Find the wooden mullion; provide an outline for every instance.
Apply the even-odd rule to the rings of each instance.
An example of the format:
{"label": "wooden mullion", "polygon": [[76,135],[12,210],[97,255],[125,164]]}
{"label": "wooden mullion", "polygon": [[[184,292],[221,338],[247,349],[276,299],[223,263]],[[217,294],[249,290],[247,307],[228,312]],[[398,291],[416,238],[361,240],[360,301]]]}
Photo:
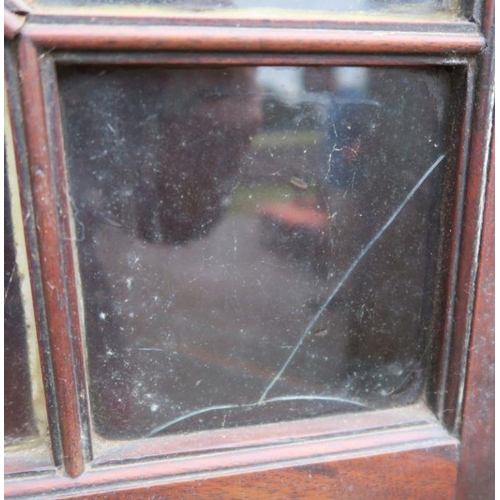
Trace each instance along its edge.
{"label": "wooden mullion", "polygon": [[83,442],[85,459],[91,460],[91,446],[88,385],[84,351],[83,328],[80,313],[80,301],[76,266],[77,252],[72,222],[71,204],[65,159],[63,132],[56,68],[53,59],[49,57],[44,57],[40,64],[46,112],[46,120],[48,124],[48,142],[52,165],[54,165],[55,190],[57,198],[59,225],[62,235],[60,246],[63,253],[63,258],[65,285],[72,342],[72,359],[78,397],[80,420],[80,434]]}
{"label": "wooden mullion", "polygon": [[[45,314],[40,263],[40,258],[37,248],[37,240],[36,231],[33,219],[33,200],[29,176],[27,146],[24,131],[24,123],[19,85],[19,70],[15,53],[15,44],[8,43],[6,47],[5,56],[6,62],[5,67],[8,107],[12,129],[18,181],[20,190],[21,207],[24,223],[24,231],[27,257],[30,276],[31,293],[33,301],[35,326],[37,337],[40,360],[47,412],[48,423],[54,464],[60,466],[60,457],[62,456],[58,412],[54,390],[54,376],[52,368],[52,360],[49,346],[47,322]],[[11,467],[10,460],[7,455],[5,467],[10,472],[25,472],[37,467],[30,465],[31,461],[27,460],[27,466],[23,465],[21,460],[16,460],[17,465]]]}
{"label": "wooden mullion", "polygon": [[45,120],[45,108],[42,84],[38,61],[38,51],[31,41],[23,37],[20,42],[19,53],[21,84],[25,129],[28,146],[28,154],[40,263],[46,317],[52,361],[56,399],[58,409],[64,468],[69,476],[76,477],[84,471],[84,455],[81,436],[81,421],[78,400],[78,384],[75,373],[72,340],[72,330],[66,293],[64,269],[64,251],[61,245],[61,235],[59,224],[58,206],[54,187],[57,181],[54,177],[48,146],[48,138]]}
{"label": "wooden mullion", "polygon": [[479,53],[485,44],[480,33],[448,33],[404,32],[308,29],[290,29],[188,26],[116,25],[92,25],[78,24],[68,25],[27,23],[23,29],[24,35],[31,39],[33,43],[43,48],[72,50],[125,51],[152,51],[165,50],[207,52],[216,51],[239,52],[319,53],[358,54],[427,54],[462,55]]}

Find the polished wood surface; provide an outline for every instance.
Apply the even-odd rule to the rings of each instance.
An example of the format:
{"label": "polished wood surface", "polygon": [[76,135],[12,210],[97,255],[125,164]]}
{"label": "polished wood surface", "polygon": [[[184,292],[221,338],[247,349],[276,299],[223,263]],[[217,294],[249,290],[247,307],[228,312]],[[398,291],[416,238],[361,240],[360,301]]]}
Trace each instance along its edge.
{"label": "polished wood surface", "polygon": [[[453,201],[448,209],[451,214],[451,232],[445,240],[446,248],[445,253],[446,257],[444,265],[447,270],[444,280],[443,289],[444,303],[444,318],[437,318],[434,328],[440,332],[436,343],[434,356],[436,375],[430,384],[430,397],[432,406],[442,420],[447,402],[446,396],[450,361],[450,355],[455,323],[456,309],[457,282],[461,256],[460,251],[463,227],[462,223],[465,206],[465,198],[467,183],[467,172],[469,161],[469,148],[475,92],[476,71],[474,66],[469,65],[462,76],[455,79],[454,97],[460,108],[457,113],[452,129],[452,135],[459,138],[455,143],[454,149],[450,152],[451,160],[456,166],[456,172],[450,182],[453,187]],[[455,411],[447,407],[445,412]]]}
{"label": "polished wood surface", "polygon": [[411,55],[403,54],[373,55],[330,54],[266,53],[232,53],[228,52],[202,53],[169,51],[149,52],[102,52],[92,51],[87,52],[83,51],[61,51],[50,53],[56,63],[62,65],[78,64],[107,65],[136,65],[140,66],[163,65],[170,65],[190,67],[203,65],[220,66],[262,65],[279,66],[283,65],[292,66],[321,66],[325,65],[344,66],[365,66],[369,67],[386,66],[436,66],[467,67],[471,60],[465,56],[461,57],[436,55]]}
{"label": "polished wood surface", "polygon": [[60,245],[62,238],[58,228],[58,206],[54,194],[55,181],[49,153],[42,86],[38,63],[38,55],[35,47],[28,39],[22,38],[19,49],[20,68],[22,73],[21,85],[25,128],[28,145],[28,152],[35,211],[40,262],[43,278],[43,291],[46,315],[49,332],[60,425],[65,468],[67,473],[73,477],[79,475],[83,470],[83,459],[78,402],[77,384],[72,362],[71,327],[68,321],[68,306],[65,289],[65,266]]}
{"label": "polished wood surface", "polygon": [[90,492],[84,496],[88,499],[122,500],[127,499],[184,499],[188,498],[203,499],[267,499],[271,498],[292,499],[310,499],[327,498],[351,500],[356,499],[383,498],[394,500],[405,499],[451,499],[455,498],[456,467],[452,449],[445,447],[407,451],[397,450],[380,455],[352,457],[337,461],[323,461],[289,467],[246,472],[226,475],[222,472],[218,477],[188,480],[173,484],[133,486],[112,491]]}
{"label": "polished wood surface", "polygon": [[152,487],[142,491],[117,492],[110,495],[93,495],[89,498],[107,498],[111,499],[126,498],[144,498],[144,493],[172,499],[193,498],[252,498],[256,499],[281,498],[301,498],[306,499],[329,498],[350,500],[354,498],[366,499],[375,498],[399,499],[403,498],[422,499],[435,498],[450,499],[454,498],[456,470],[448,449],[439,447],[432,450],[406,451],[389,453],[377,456],[366,456],[335,462],[312,463],[305,466],[255,472],[192,482],[163,487]]}
{"label": "polished wood surface", "polygon": [[[455,482],[458,457],[458,441],[453,438],[436,422],[405,423],[403,418],[401,425],[386,429],[375,429],[356,432],[352,430],[344,435],[325,437],[318,436],[314,439],[289,439],[271,446],[263,441],[258,445],[243,447],[239,449],[173,457],[169,459],[132,463],[122,461],[102,467],[95,467],[75,479],[58,475],[7,482],[5,488],[6,497],[14,497],[21,494],[34,497],[50,491],[55,498],[68,494],[89,498],[95,492],[110,492],[132,490],[133,498],[150,494],[149,490],[141,490],[138,485],[148,488],[150,484],[158,485],[156,491],[168,498],[190,486],[200,490],[200,498],[209,493],[202,489],[211,482],[217,486],[220,476],[245,474],[248,479],[254,477],[261,485],[254,490],[254,494],[264,494],[266,482],[269,488],[274,484],[293,489],[294,475],[286,473],[275,484],[270,477],[283,469],[293,469],[296,465],[306,469],[313,464],[321,463],[332,468],[345,468],[347,484],[361,479],[366,472],[355,473],[358,467],[374,470],[373,477],[386,477],[378,486],[382,492],[384,487],[392,487],[394,498],[404,496],[405,492],[417,491],[420,483],[426,486],[422,491],[429,491],[434,488],[452,497]],[[229,484],[221,488],[226,489],[226,498],[241,498],[235,490],[231,496]],[[331,477],[326,476],[322,480],[324,485],[329,481],[329,491],[340,484],[331,482]],[[302,488],[316,483],[312,468],[310,477]],[[360,484],[355,487],[365,492],[372,484],[367,481],[364,486]],[[247,475],[255,471],[267,472],[261,476]],[[282,498],[287,498],[292,489],[284,489]],[[396,470],[392,464],[399,462],[400,468]],[[185,484],[190,478],[194,482],[189,486]],[[400,452],[404,452],[400,459],[396,458]],[[233,481],[222,479],[222,484]],[[124,498],[121,496],[112,496],[108,498]],[[260,426],[264,432],[267,426]]]}
{"label": "polished wood surface", "polygon": [[[132,460],[140,461],[208,452],[224,452],[269,446],[281,446],[294,440],[303,442],[320,439],[339,439],[341,444],[348,435],[362,434],[366,436],[366,441],[359,441],[357,445],[368,446],[371,439],[379,432],[391,432],[395,429],[427,429],[436,423],[435,415],[424,405],[419,403],[407,407],[349,414],[348,418],[343,414],[298,421],[294,421],[255,426],[230,428],[153,438],[146,440],[120,441],[111,441],[103,444],[95,450],[96,457],[93,462],[94,467],[106,466]],[[392,439],[398,438],[405,434],[395,434]]]}
{"label": "polished wood surface", "polygon": [[86,25],[30,24],[23,29],[23,34],[40,47],[65,49],[106,50],[178,50],[247,52],[354,53],[415,53],[461,55],[477,53],[483,48],[484,42],[482,36],[477,33],[441,33],[359,31],[308,29],[238,28],[232,27],[149,26],[117,26],[93,25],[91,31]]}
{"label": "polished wood surface", "polygon": [[[24,221],[24,235],[34,311],[34,322],[37,339],[48,420],[48,437],[49,443],[45,458],[53,465],[59,466],[62,457],[60,431],[58,423],[57,406],[53,380],[52,359],[43,296],[43,281],[37,244],[37,232],[33,216],[34,210],[29,169],[28,151],[25,134],[22,100],[20,89],[20,74],[17,55],[17,44],[9,42],[5,44],[5,76],[6,94],[8,98],[8,108],[13,134],[13,140],[21,206]],[[4,474],[13,474],[31,471],[38,471],[40,467],[40,461],[35,452],[31,458],[22,453],[11,454],[7,451],[4,464]]]}
{"label": "polished wood surface", "polygon": [[495,276],[494,207],[495,176],[494,167],[494,152],[492,147],[484,221],[484,228],[481,244],[480,264],[478,273],[477,290],[472,331],[464,410],[463,425],[461,433],[461,451],[458,487],[458,498],[462,500],[488,500],[494,496],[495,470],[494,420],[495,408],[494,356],[495,318],[494,303],[495,291],[494,280]]}
{"label": "polished wood surface", "polygon": [[52,60],[48,59],[40,67],[45,87],[45,105],[47,116],[47,121],[50,125],[47,129],[49,143],[52,154],[51,159],[56,180],[55,189],[58,206],[59,226],[62,237],[60,247],[65,265],[65,293],[68,306],[69,323],[71,331],[71,357],[76,389],[79,396],[77,402],[78,407],[80,432],[78,438],[82,443],[82,453],[85,459],[89,460],[91,456],[90,446],[90,425],[88,413],[88,389],[84,350],[83,329],[79,312],[78,281],[77,282],[74,242],[75,237],[71,228],[72,213],[70,208],[71,204],[66,170],[61,111],[59,105],[59,96],[56,71]]}
{"label": "polished wood surface", "polygon": [[468,162],[466,178],[465,204],[462,218],[459,223],[461,228],[460,258],[454,307],[453,333],[451,341],[451,348],[448,355],[448,364],[445,403],[442,412],[442,418],[450,430],[456,434],[460,432],[467,365],[467,360],[471,331],[477,272],[480,257],[479,253],[489,152],[493,114],[493,15],[493,8],[490,1],[487,6],[483,23],[484,32],[488,40],[487,48],[478,60],[474,100],[469,146],[464,142],[463,147],[468,147]]}

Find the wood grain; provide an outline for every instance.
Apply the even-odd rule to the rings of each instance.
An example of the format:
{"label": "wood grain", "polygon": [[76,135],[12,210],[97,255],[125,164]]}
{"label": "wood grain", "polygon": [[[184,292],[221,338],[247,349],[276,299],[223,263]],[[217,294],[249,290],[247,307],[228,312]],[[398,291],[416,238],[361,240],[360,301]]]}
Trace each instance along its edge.
{"label": "wood grain", "polygon": [[300,466],[246,473],[198,480],[169,485],[147,487],[143,489],[131,488],[120,491],[88,494],[87,499],[125,500],[154,499],[249,499],[313,499],[328,498],[342,500],[386,498],[397,500],[404,499],[421,500],[436,499],[453,499],[455,494],[456,466],[453,459],[449,454],[449,449],[438,447],[431,450],[406,451],[316,463]]}
{"label": "wood grain", "polygon": [[[205,498],[214,491],[226,498],[243,498],[237,490],[230,492],[236,476],[241,476],[248,484],[247,498],[263,496],[266,488],[276,487],[281,493],[273,498],[291,498],[311,487],[311,496],[323,490],[315,489],[320,483],[327,488],[326,495],[343,485],[350,485],[361,492],[367,491],[377,484],[381,494],[392,491],[406,499],[406,492],[417,493],[420,487],[423,496],[433,490],[441,495],[433,498],[451,498],[456,480],[458,443],[435,421],[431,423],[360,433],[353,432],[342,436],[284,442],[273,446],[264,445],[241,449],[175,457],[148,462],[125,463],[91,469],[75,479],[57,476],[10,481],[5,484],[5,493],[7,498],[22,494],[33,498],[50,491],[55,498],[129,498],[151,498],[152,492],[160,494],[159,498],[180,498],[192,489],[194,497]],[[321,467],[346,470],[335,481],[327,474],[322,478]],[[300,479],[293,473],[296,469],[309,471]],[[274,497],[269,489],[267,498]]]}

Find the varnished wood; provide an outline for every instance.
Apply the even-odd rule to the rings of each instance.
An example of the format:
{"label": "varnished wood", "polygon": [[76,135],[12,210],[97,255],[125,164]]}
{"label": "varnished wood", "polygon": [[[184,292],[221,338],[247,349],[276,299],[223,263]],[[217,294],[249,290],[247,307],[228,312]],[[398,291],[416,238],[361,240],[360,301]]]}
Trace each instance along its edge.
{"label": "varnished wood", "polygon": [[[37,335],[38,347],[47,411],[48,427],[52,450],[48,449],[48,460],[52,460],[56,466],[61,466],[60,460],[62,456],[60,431],[58,423],[58,417],[52,361],[48,332],[47,322],[43,300],[43,281],[40,266],[40,259],[37,247],[37,236],[33,216],[34,211],[29,172],[29,164],[22,109],[22,101],[20,92],[19,71],[15,44],[7,43],[5,49],[5,65],[6,87],[8,99],[8,106],[13,133],[13,139],[18,181],[20,190],[21,209],[23,215],[25,240],[34,310],[34,319]],[[23,460],[23,458],[6,456],[4,468],[12,473],[37,469],[37,467],[30,466],[32,459]]]}
{"label": "varnished wood", "polygon": [[463,107],[460,122],[451,133],[460,139],[457,142],[457,149],[454,160],[456,165],[456,174],[454,185],[451,232],[448,245],[447,274],[445,288],[445,314],[440,337],[439,354],[439,360],[437,368],[436,382],[433,389],[437,391],[436,398],[436,411],[442,420],[445,411],[450,412],[450,408],[446,406],[448,402],[446,394],[449,381],[450,355],[455,323],[458,271],[461,257],[460,250],[463,228],[462,224],[464,215],[465,196],[466,190],[473,108],[475,93],[476,71],[475,65],[471,65],[467,69],[461,93],[464,97],[457,95],[453,96]]}
{"label": "varnished wood", "polygon": [[51,166],[45,122],[44,102],[36,49],[29,40],[22,38],[19,49],[22,94],[29,162],[34,203],[41,271],[43,276],[43,291],[49,335],[60,424],[64,463],[66,472],[73,478],[83,472],[83,449],[82,451],[77,385],[73,368],[71,334],[65,290],[64,264],[61,246],[61,235],[58,229],[58,209],[54,194],[54,186],[56,182]]}
{"label": "varnished wood", "polygon": [[462,228],[462,236],[460,250],[460,263],[458,273],[453,335],[449,357],[449,363],[443,419],[449,429],[458,434],[460,431],[467,365],[467,358],[470,339],[478,264],[487,172],[493,113],[493,42],[494,32],[492,28],[494,15],[492,1],[486,5],[483,27],[488,40],[487,48],[478,60],[478,70],[471,130],[469,158],[465,199],[464,216],[461,222]]}
{"label": "varnished wood", "polygon": [[490,166],[479,267],[476,298],[471,340],[464,409],[463,424],[461,432],[461,450],[458,486],[458,499],[463,500],[488,500],[494,497],[495,475],[494,415],[495,411],[494,352],[493,348],[495,334],[494,287],[495,268],[494,215],[494,202],[495,182],[493,141]]}
{"label": "varnished wood", "polygon": [[45,57],[40,65],[43,82],[46,112],[48,125],[47,129],[49,149],[51,154],[51,161],[54,167],[54,175],[57,180],[55,186],[58,208],[59,222],[62,238],[60,245],[63,256],[65,279],[65,287],[68,306],[69,322],[71,330],[72,344],[72,356],[73,370],[78,398],[78,402],[80,417],[79,422],[81,427],[80,434],[83,438],[83,452],[86,460],[90,460],[91,456],[90,420],[88,406],[88,390],[87,375],[85,367],[84,344],[80,320],[79,309],[78,285],[76,271],[74,239],[71,229],[71,220],[73,216],[70,209],[71,204],[65,159],[61,112],[59,104],[60,99],[58,89],[56,72],[53,60],[49,57]]}
{"label": "varnished wood", "polygon": [[[18,91],[17,69],[13,57],[13,44],[7,43],[5,49],[5,80],[7,100],[6,105],[5,140],[7,167],[13,169],[18,182],[9,183],[10,197],[19,197],[21,218],[24,222],[23,227],[15,227],[14,232],[23,230],[24,249],[30,277],[31,295],[28,300],[32,302],[34,315],[32,319],[38,339],[38,349],[43,379],[48,380],[49,376],[46,370],[46,352],[40,348],[41,333],[43,321],[41,311],[43,307],[39,300],[38,285],[41,279],[36,265],[37,255],[36,248],[33,244],[33,227],[30,215],[33,211],[30,201],[29,183],[26,183],[26,154],[24,138],[20,121],[20,103]],[[31,441],[28,453],[24,445],[4,447],[4,474],[9,475],[54,469],[50,448],[49,435]],[[10,346],[13,356],[9,358],[5,357],[5,368],[11,372],[6,377],[28,376],[28,389],[31,385],[30,375],[37,375],[28,365],[28,359],[24,359],[23,365],[16,364],[17,350],[26,334],[23,324],[19,330],[7,331],[14,325],[3,323],[6,331],[5,347],[6,349],[9,335],[20,335]],[[5,414],[4,429],[5,434],[15,433],[19,418],[24,421],[30,418],[31,406],[28,415],[22,414],[23,402],[28,394],[17,392],[9,397],[14,400],[9,422],[7,410]],[[8,394],[9,386],[6,379],[5,393]],[[51,436],[56,444],[57,432]],[[16,382],[10,386],[16,388]],[[51,398],[46,392],[46,399]],[[9,423],[12,427],[7,431]],[[37,431],[38,426],[31,430]],[[9,156],[9,150],[14,154]],[[17,190],[17,196],[12,195]]]}
{"label": "varnished wood", "polygon": [[422,403],[407,407],[369,412],[353,413],[347,415],[336,415],[305,420],[246,427],[214,430],[181,435],[164,436],[145,440],[119,441],[104,443],[95,450],[94,467],[106,466],[132,460],[149,460],[153,458],[161,458],[179,456],[197,453],[217,452],[260,447],[288,443],[294,440],[304,442],[308,440],[342,438],[347,434],[363,434],[379,432],[389,432],[395,428],[413,428],[435,423],[437,418]]}
{"label": "varnished wood", "polygon": [[[377,461],[381,459],[383,464],[390,455],[398,456],[397,451],[408,452],[409,461],[406,469],[405,462],[401,457],[399,472],[390,478],[395,491],[404,492],[408,481],[404,474],[420,476],[419,470],[414,468],[415,463],[424,464],[425,476],[434,469],[435,476],[430,482],[439,492],[438,479],[446,490],[453,491],[458,457],[457,450],[458,442],[449,436],[438,423],[434,422],[398,427],[383,431],[376,429],[360,434],[353,432],[340,437],[320,437],[303,441],[294,439],[270,446],[263,444],[254,447],[187,456],[134,464],[123,463],[114,467],[95,468],[74,479],[57,476],[19,481],[8,481],[5,486],[5,493],[7,498],[20,494],[36,496],[49,491],[57,498],[65,492],[89,498],[90,493],[97,491],[135,490],[133,498],[141,498],[137,495],[148,495],[147,489],[139,492],[138,483],[147,488],[149,484],[165,485],[159,489],[168,497],[175,492],[178,484],[189,480],[194,487],[201,480],[205,485],[210,480],[217,482],[222,475],[269,469],[269,474],[275,474],[275,470],[298,465],[306,468],[316,463],[330,463],[333,467],[344,466],[351,470],[354,478],[358,464],[357,457],[373,457],[372,467],[376,468]],[[378,472],[391,475],[391,471],[381,465]],[[418,480],[412,488],[416,491]]]}
{"label": "varnished wood", "polygon": [[[186,479],[175,483],[145,484],[139,487],[132,484],[86,492],[84,498],[97,500],[190,499],[268,499],[272,498],[295,499],[307,499],[330,498],[342,500],[380,498],[395,500],[405,499],[426,500],[430,498],[448,500],[455,498],[456,473],[455,448],[448,446],[431,446],[424,449],[408,450],[396,450],[382,454],[366,455],[337,460],[321,459],[310,463],[276,468],[268,467],[264,469],[229,473],[221,472],[218,476]],[[79,491],[67,492],[64,498],[79,498]]]}
{"label": "varnished wood", "polygon": [[[88,433],[87,420],[77,399],[85,378],[77,312],[77,302],[71,245],[62,237],[69,234],[67,199],[61,132],[56,106],[58,93],[43,88],[35,45],[48,50],[79,51],[56,54],[60,63],[170,64],[227,64],[458,65],[480,62],[478,93],[474,115],[469,171],[461,170],[456,192],[466,192],[465,223],[456,253],[461,258],[458,279],[450,287],[459,291],[456,311],[450,311],[450,365],[443,379],[443,416],[451,430],[459,430],[472,307],[476,296],[475,314],[481,311],[486,299],[474,293],[482,208],[490,101],[486,91],[490,85],[489,48],[483,54],[484,40],[473,24],[458,23],[440,29],[404,23],[392,30],[380,25],[327,25],[286,24],[249,22],[242,28],[207,26],[202,27],[182,26],[183,21],[161,26],[162,20],[148,24],[146,20],[119,26],[103,23],[90,27],[84,17],[81,24],[60,24],[60,19],[52,24],[27,23],[22,30],[21,54],[25,116],[43,276],[43,287],[55,378],[54,383],[60,415],[64,463],[68,474],[76,479],[53,474],[8,481],[5,491],[8,497],[27,495],[37,498],[50,491],[50,497],[121,498],[295,498],[371,498],[454,498],[456,491],[457,443],[436,421],[402,421],[395,426],[355,426],[348,432],[350,422],[337,424],[345,433],[328,430],[332,420],[312,430],[313,421],[257,427],[254,436],[241,439],[244,429],[229,431],[233,439],[228,446],[218,432],[195,435],[155,439],[150,442],[117,444],[106,448],[93,464],[93,469],[83,473]],[[485,325],[477,320],[472,325],[472,347],[462,435],[465,444],[459,486],[467,499],[484,477],[488,485],[489,450],[477,451],[476,441],[487,439],[490,427],[479,427],[478,403],[490,412],[490,400],[477,402],[483,383],[488,382],[488,337],[483,336]],[[464,118],[458,164],[466,166],[468,119]],[[488,257],[482,254],[479,270],[480,288],[487,270]],[[486,5],[485,35],[490,36],[492,2]],[[57,125],[50,133],[45,124],[47,114]],[[158,459],[150,463],[126,463],[154,457]],[[456,224],[462,224],[462,213],[456,212]],[[475,484],[470,470],[477,471]],[[43,78],[55,79],[48,71]],[[63,201],[62,215],[56,210]]]}
{"label": "varnished wood", "polygon": [[91,29],[84,25],[30,24],[24,26],[23,33],[41,47],[77,50],[154,50],[254,52],[343,53],[446,54],[450,55],[471,54],[479,52],[483,47],[484,42],[482,36],[477,33],[458,34],[454,33],[396,32],[296,29],[248,28],[173,26],[133,26],[93,25]]}
{"label": "varnished wood", "polygon": [[382,498],[395,500],[406,499],[453,499],[455,495],[456,467],[454,461],[454,452],[450,447],[438,447],[408,451],[395,450],[381,455],[367,455],[335,461],[321,461],[297,466],[227,475],[223,473],[218,477],[186,481],[175,484],[155,485],[142,488],[129,487],[123,490],[90,494],[85,498],[92,499],[120,500],[131,499],[184,499],[188,498],[203,499],[268,499],[272,498],[295,499],[310,499],[329,498],[350,500],[356,499]]}
{"label": "varnished wood", "polygon": [[145,66],[156,65],[197,66],[205,64],[216,66],[249,65],[296,66],[316,66],[320,65],[341,66],[434,66],[440,65],[453,66],[467,66],[471,61],[466,57],[449,56],[395,55],[377,55],[302,54],[256,53],[205,53],[167,52],[109,52],[87,51],[65,51],[50,53],[58,65],[82,64],[103,65],[141,65]]}
{"label": "varnished wood", "polygon": [[25,18],[12,12],[5,8],[4,9],[4,38],[11,40],[20,32],[25,22]]}

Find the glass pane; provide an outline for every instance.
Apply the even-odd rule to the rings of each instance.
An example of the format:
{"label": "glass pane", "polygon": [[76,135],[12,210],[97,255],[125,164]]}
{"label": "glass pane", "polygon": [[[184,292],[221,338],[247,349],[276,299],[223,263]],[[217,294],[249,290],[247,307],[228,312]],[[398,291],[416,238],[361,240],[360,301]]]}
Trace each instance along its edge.
{"label": "glass pane", "polygon": [[457,8],[455,0],[351,0],[345,1],[317,0],[310,2],[303,0],[39,0],[38,3],[49,5],[83,7],[101,6],[109,9],[126,6],[144,9],[165,11],[172,15],[192,14],[201,15],[216,15],[220,17],[238,16],[248,18],[297,18],[304,14],[314,19],[319,15],[323,18],[334,18],[345,14],[356,13],[357,17],[364,14],[382,14],[386,16],[440,16],[445,15],[449,18],[449,12]]}
{"label": "glass pane", "polygon": [[107,438],[126,438],[268,422],[409,404],[422,395],[438,297],[441,236],[445,234],[444,202],[450,80],[448,70],[377,68],[229,68],[207,69],[79,67],[59,70],[70,185],[74,208],[74,237],[78,248],[85,316],[92,413],[96,432]]}
{"label": "glass pane", "polygon": [[48,458],[46,410],[34,326],[27,267],[25,255],[18,199],[9,189],[8,171],[6,166],[4,172],[4,445],[9,453],[10,467],[17,451],[21,454],[23,450],[30,449],[29,461],[40,465],[48,460],[40,460],[42,456]]}

